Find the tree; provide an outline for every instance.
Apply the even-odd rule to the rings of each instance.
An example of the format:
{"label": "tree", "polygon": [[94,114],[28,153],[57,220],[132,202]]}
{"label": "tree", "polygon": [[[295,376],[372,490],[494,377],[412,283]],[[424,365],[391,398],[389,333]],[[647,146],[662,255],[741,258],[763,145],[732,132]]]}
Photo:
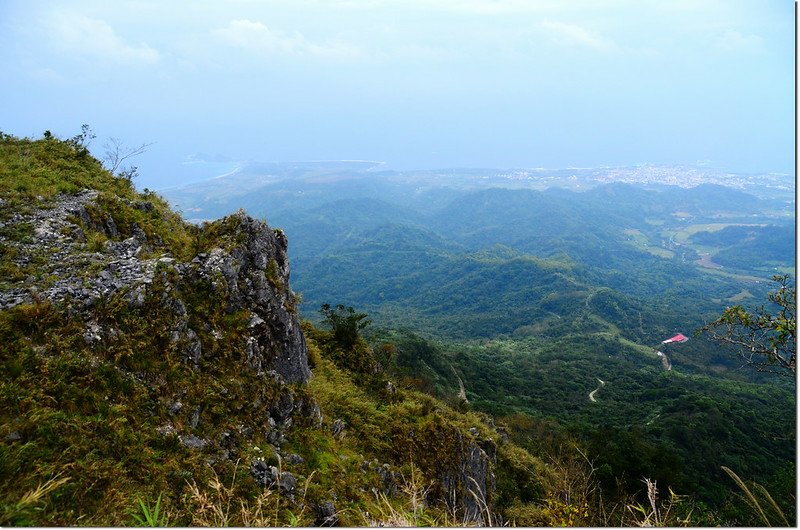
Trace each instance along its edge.
{"label": "tree", "polygon": [[785,376],[794,377],[796,372],[796,290],[788,275],[779,275],[772,278],[777,284],[777,289],[767,294],[772,307],[768,309],[762,307],[752,313],[739,305],[727,308],[722,316],[698,330],[698,334],[704,332],[716,341],[733,346],[746,364],[754,367],[757,371],[781,374]]}
{"label": "tree", "polygon": [[356,313],[353,307],[346,307],[339,303],[333,310],[328,303],[321,306],[320,312],[324,317],[324,322],[329,325],[333,334],[334,341],[341,347],[345,349],[351,349],[356,343],[360,335],[360,331],[371,323],[366,313]]}
{"label": "tree", "polygon": [[135,148],[129,148],[118,138],[111,137],[104,143],[105,154],[103,158],[104,165],[109,172],[118,177],[133,180],[138,174],[136,166],[122,167],[122,163],[126,160],[139,155],[143,154],[152,143],[148,144],[144,143]]}
{"label": "tree", "polygon": [[[90,126],[87,124],[82,124],[80,133],[65,141],[69,145],[74,149],[79,156],[85,156],[89,154],[89,150],[88,148],[90,144],[96,137]],[[53,137],[51,131],[45,131],[44,138],[49,139]]]}

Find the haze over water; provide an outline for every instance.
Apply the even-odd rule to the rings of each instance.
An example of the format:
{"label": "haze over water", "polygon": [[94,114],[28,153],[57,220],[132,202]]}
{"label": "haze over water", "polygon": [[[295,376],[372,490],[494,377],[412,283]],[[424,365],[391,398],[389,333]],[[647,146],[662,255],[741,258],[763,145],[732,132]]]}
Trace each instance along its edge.
{"label": "haze over water", "polygon": [[0,59],[4,68],[0,89],[0,128],[10,134],[38,136],[47,128],[62,137],[72,136],[87,122],[98,133],[92,147],[101,156],[103,139],[116,136],[129,145],[155,143],[135,163],[140,167],[139,187],[163,188],[224,173],[245,160],[277,161],[361,159],[383,161],[389,169],[464,167],[586,167],[655,164],[699,164],[742,172],[793,172],[794,154],[794,4],[789,1],[582,1],[456,0],[395,2],[378,0],[229,2],[81,1],[67,3],[11,0],[0,4]]}

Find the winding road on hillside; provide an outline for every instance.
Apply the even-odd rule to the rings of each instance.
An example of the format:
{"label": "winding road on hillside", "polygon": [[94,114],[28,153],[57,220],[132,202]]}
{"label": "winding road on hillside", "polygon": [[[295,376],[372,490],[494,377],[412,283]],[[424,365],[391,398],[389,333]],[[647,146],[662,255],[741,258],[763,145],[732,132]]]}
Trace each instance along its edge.
{"label": "winding road on hillside", "polygon": [[667,371],[671,370],[672,366],[670,361],[666,354],[660,351],[656,351],[656,353],[659,357],[665,370]]}
{"label": "winding road on hillside", "polygon": [[589,400],[592,402],[596,402],[595,394],[605,385],[605,382],[597,377],[597,381],[601,384],[596,389],[589,393]]}

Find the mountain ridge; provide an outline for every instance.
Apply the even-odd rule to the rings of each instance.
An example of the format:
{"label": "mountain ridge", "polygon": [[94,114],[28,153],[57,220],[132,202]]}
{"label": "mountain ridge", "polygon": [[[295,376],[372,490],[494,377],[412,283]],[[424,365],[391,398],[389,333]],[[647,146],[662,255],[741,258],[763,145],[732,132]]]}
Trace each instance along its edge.
{"label": "mountain ridge", "polygon": [[[741,470],[776,489],[793,472],[778,465],[790,450],[766,434],[788,432],[788,418],[778,415],[793,399],[783,388],[726,376],[713,380],[705,373],[708,345],[696,339],[669,353],[676,370],[666,371],[649,347],[682,321],[596,280],[605,277],[565,252],[543,257],[491,242],[474,250],[427,228],[386,222],[357,232],[318,261],[319,280],[347,293],[380,294],[355,265],[367,265],[383,276],[387,257],[400,256],[403,275],[385,277],[384,292],[397,297],[387,314],[424,332],[451,328],[450,336],[484,325],[485,335],[455,343],[376,326],[343,345],[335,326],[353,324],[344,305],[338,319],[299,321],[301,306],[291,287],[287,234],[241,212],[201,225],[186,223],[157,194],[136,192],[131,182],[111,176],[78,140],[30,139],[0,137],[0,294],[4,307],[0,312],[0,476],[1,524],[129,524],[137,511],[159,502],[168,523],[183,525],[456,525],[519,524],[535,526],[637,524],[624,507],[643,494],[637,476],[647,476],[714,503],[711,509],[688,499],[680,508],[696,522],[750,521],[721,477],[719,463]],[[600,489],[614,493],[616,519],[611,519]],[[691,431],[680,423],[683,417],[693,417]],[[597,376],[607,383],[595,396]],[[401,251],[391,253],[393,240],[403,243]],[[683,441],[701,448],[690,453]]]}
{"label": "mountain ridge", "polygon": [[[502,438],[489,417],[452,409],[449,405],[412,390],[396,388],[374,362],[367,372],[345,363],[346,358],[375,355],[362,339],[347,347],[336,344],[331,333],[299,322],[296,298],[290,286],[286,236],[241,212],[199,227],[183,222],[155,193],[136,193],[130,182],[112,178],[81,145],[53,138],[34,141],[5,136],[0,139],[1,167],[13,167],[23,151],[30,157],[27,166],[0,174],[2,270],[15,271],[2,282],[0,377],[0,471],[0,521],[4,524],[122,524],[131,521],[139,499],[158,500],[167,515],[162,524],[204,525],[283,524],[376,524],[382,521],[422,521],[414,495],[425,494],[427,521],[480,524],[502,521],[511,500],[497,501],[520,481],[537,484],[537,496],[555,495],[553,478],[540,461]],[[552,516],[532,504],[524,521],[546,524]],[[64,165],[78,167],[71,180],[56,174],[46,180],[40,175]],[[415,476],[431,482],[425,486],[413,482]],[[218,508],[233,501],[234,510]],[[388,432],[395,443],[381,441]]]}

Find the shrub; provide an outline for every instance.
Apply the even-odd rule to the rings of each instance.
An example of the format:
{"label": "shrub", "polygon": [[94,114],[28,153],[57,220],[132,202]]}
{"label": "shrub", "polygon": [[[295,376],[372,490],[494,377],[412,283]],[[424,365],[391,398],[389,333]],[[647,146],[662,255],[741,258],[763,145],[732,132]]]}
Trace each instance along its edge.
{"label": "shrub", "polygon": [[356,313],[353,307],[346,307],[339,303],[333,310],[328,303],[321,306],[320,312],[324,317],[324,323],[330,326],[334,340],[339,346],[345,349],[349,349],[355,346],[360,336],[360,331],[372,323],[367,314],[363,313]]}

